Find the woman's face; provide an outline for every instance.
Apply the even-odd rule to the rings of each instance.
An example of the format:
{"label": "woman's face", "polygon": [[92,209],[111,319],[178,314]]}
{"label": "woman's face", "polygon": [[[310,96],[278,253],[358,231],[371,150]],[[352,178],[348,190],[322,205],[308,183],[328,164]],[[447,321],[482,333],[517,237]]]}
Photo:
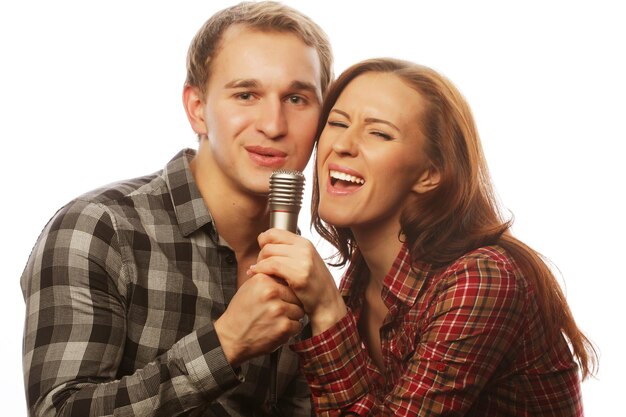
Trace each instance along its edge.
{"label": "woman's face", "polygon": [[434,179],[423,151],[425,140],[420,130],[421,116],[425,104],[420,94],[394,74],[369,72],[359,76],[349,83],[341,94],[331,111],[319,141],[317,156],[318,179],[320,192],[319,215],[325,221],[337,227],[348,227],[355,231],[360,228],[384,228],[395,234],[399,231],[399,218],[412,193],[424,192],[428,186],[427,181]]}

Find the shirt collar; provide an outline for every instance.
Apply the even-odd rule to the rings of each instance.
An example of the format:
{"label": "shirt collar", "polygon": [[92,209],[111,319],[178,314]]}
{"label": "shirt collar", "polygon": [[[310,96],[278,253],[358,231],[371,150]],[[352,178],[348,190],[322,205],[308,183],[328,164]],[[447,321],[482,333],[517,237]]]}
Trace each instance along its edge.
{"label": "shirt collar", "polygon": [[185,149],[180,152],[166,165],[163,175],[169,191],[176,216],[182,235],[186,237],[207,224],[214,222],[198,189],[190,168],[190,162],[195,155],[194,149]]}
{"label": "shirt collar", "polygon": [[364,262],[360,253],[357,249],[353,255],[347,269],[342,278],[340,282],[339,290],[341,295],[344,299],[348,299],[350,295],[354,290],[354,287],[358,286],[358,278],[359,273],[362,268],[358,268],[357,266],[364,263]]}
{"label": "shirt collar", "polygon": [[[412,262],[411,256],[407,246],[403,244],[399,252],[383,282],[382,297],[385,303],[390,310],[394,310],[399,302],[409,308],[414,305],[421,291],[425,288],[425,284],[429,277],[431,269],[431,265],[426,263]],[[358,290],[359,278],[363,270],[364,262],[359,252],[352,258],[357,261],[351,263],[341,282],[340,290],[343,297],[349,299],[352,291]]]}
{"label": "shirt collar", "polygon": [[404,243],[390,270],[384,280],[382,294],[383,299],[389,308],[392,305],[397,305],[390,297],[398,300],[407,307],[412,307],[415,303],[419,294],[424,287],[428,277],[431,265],[423,263],[413,262],[408,247]]}

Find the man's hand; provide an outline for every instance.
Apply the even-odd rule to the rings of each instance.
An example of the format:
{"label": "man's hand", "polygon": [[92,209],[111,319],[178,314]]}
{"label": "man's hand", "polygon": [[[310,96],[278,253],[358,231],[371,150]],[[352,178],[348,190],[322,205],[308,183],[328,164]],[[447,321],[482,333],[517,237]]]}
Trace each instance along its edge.
{"label": "man's hand", "polygon": [[215,322],[214,326],[227,359],[234,368],[247,360],[269,353],[288,341],[292,337],[301,331],[300,319],[304,318],[304,312],[298,299],[291,289],[275,279],[263,274],[257,274],[246,281],[238,290],[222,316]]}

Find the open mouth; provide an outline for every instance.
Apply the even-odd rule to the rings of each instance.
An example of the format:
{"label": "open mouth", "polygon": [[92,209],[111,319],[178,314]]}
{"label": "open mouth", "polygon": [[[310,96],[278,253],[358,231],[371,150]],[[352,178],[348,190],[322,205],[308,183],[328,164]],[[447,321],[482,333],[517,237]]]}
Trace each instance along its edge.
{"label": "open mouth", "polygon": [[330,179],[330,183],[334,188],[343,189],[352,189],[361,187],[366,181],[362,178],[357,176],[334,170],[329,170]]}

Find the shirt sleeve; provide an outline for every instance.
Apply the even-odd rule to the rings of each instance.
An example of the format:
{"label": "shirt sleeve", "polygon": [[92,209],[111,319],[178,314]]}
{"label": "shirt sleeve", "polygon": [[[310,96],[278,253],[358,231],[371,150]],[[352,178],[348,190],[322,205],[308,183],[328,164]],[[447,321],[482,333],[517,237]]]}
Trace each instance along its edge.
{"label": "shirt sleeve", "polygon": [[[290,352],[296,362],[294,372],[289,372],[292,377],[288,382],[285,391],[281,393],[277,404],[280,416],[287,417],[311,417],[315,415],[310,390],[304,375],[299,370],[299,358],[292,352]],[[289,350],[286,346],[282,350]]]}
{"label": "shirt sleeve", "polygon": [[212,400],[241,381],[228,363],[212,325],[204,327],[182,338],[170,349],[130,375],[119,375],[118,370],[124,355],[127,327],[125,316],[127,297],[128,274],[120,251],[119,239],[112,216],[100,205],[77,200],[58,212],[43,231],[31,254],[21,280],[26,306],[26,317],[23,346],[23,364],[29,416],[139,416],[176,415]]}
{"label": "shirt sleeve", "polygon": [[315,409],[318,416],[340,416],[342,410],[350,407],[357,402],[371,403],[373,401],[369,392],[368,377],[366,368],[368,357],[359,337],[354,314],[349,309],[347,314],[338,322],[334,326],[319,334],[292,345],[291,348],[300,356],[303,370],[313,397]]}
{"label": "shirt sleeve", "polygon": [[311,386],[316,406],[322,416],[356,415],[361,416],[422,416],[465,415],[522,330],[527,294],[526,286],[515,278],[509,263],[485,257],[480,257],[459,263],[434,284],[435,288],[417,332],[416,350],[407,359],[400,377],[390,391],[378,397],[368,391],[368,378],[364,364],[367,353],[360,345],[356,323],[351,315],[336,326],[319,335],[319,339],[312,338],[304,345],[296,346],[304,362],[304,371]]}

